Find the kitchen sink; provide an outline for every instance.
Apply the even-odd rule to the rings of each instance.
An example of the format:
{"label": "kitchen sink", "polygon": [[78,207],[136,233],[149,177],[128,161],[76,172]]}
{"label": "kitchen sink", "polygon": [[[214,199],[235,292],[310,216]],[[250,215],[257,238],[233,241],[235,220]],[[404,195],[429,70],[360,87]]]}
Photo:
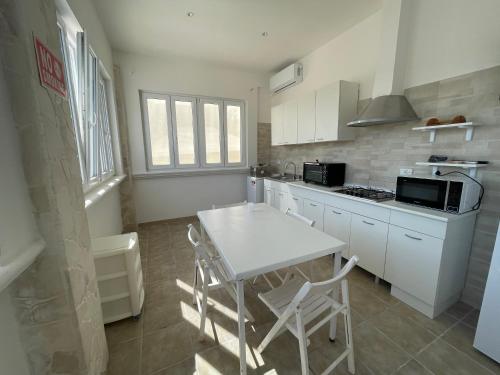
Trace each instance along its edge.
{"label": "kitchen sink", "polygon": [[276,181],[285,182],[290,182],[299,181],[302,179],[297,176],[290,175],[286,175],[284,176],[271,176],[266,178],[268,178]]}

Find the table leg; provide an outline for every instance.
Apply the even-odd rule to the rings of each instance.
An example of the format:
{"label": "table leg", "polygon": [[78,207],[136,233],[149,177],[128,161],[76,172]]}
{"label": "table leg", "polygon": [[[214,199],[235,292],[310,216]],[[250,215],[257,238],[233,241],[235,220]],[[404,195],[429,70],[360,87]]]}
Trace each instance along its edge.
{"label": "table leg", "polygon": [[[333,275],[334,277],[340,272],[341,268],[341,264],[342,256],[341,252],[336,252],[334,258],[334,266]],[[334,341],[336,337],[337,320],[337,316],[333,316],[330,322],[330,332],[329,337],[331,341]],[[340,284],[339,282],[339,286],[335,288],[332,292],[332,298],[337,301],[339,301]]]}
{"label": "table leg", "polygon": [[206,238],[204,226],[200,223],[200,230],[201,234],[200,232],[202,242],[205,242],[205,236]]}
{"label": "table leg", "polygon": [[239,280],[236,282],[237,290],[237,310],[238,314],[239,336],[239,343],[240,365],[240,375],[246,375],[247,371],[246,362],[246,347],[245,324],[245,315],[244,292],[244,280]]}

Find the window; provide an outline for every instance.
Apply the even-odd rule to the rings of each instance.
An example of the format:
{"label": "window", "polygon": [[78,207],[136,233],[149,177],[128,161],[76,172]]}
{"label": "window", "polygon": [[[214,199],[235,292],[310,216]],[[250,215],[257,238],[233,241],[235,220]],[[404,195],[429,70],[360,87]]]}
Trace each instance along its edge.
{"label": "window", "polygon": [[242,101],[189,96],[166,95],[142,92],[142,103],[145,141],[148,169],[164,169],[175,168],[179,169],[225,167],[243,166],[245,162],[245,151],[244,105]]}
{"label": "window", "polygon": [[78,152],[82,181],[86,191],[95,184],[103,181],[115,174],[115,169],[112,134],[111,132],[109,103],[111,86],[110,79],[96,54],[88,44],[85,33],[71,29],[68,25],[75,22],[67,23],[59,17],[58,24],[68,90],[68,97]]}

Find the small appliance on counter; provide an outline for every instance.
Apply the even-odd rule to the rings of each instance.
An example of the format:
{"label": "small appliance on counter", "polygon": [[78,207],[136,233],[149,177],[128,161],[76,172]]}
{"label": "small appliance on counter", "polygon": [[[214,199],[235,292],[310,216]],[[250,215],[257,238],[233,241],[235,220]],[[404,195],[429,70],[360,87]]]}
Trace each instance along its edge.
{"label": "small appliance on counter", "polygon": [[303,165],[303,181],[306,183],[313,183],[321,185],[330,187],[335,186],[343,186],[345,178],[346,163],[322,163],[317,160],[315,162],[305,162]]}
{"label": "small appliance on counter", "polygon": [[254,165],[250,166],[250,176],[255,177],[264,177],[268,176],[269,172],[269,168],[267,164],[257,164],[259,165]]}
{"label": "small appliance on counter", "polygon": [[396,197],[396,201],[439,210],[455,214],[459,214],[478,209],[480,205],[483,193],[483,187],[479,182],[471,178],[470,179],[456,180],[436,177],[428,178],[406,177],[399,176],[397,180]]}

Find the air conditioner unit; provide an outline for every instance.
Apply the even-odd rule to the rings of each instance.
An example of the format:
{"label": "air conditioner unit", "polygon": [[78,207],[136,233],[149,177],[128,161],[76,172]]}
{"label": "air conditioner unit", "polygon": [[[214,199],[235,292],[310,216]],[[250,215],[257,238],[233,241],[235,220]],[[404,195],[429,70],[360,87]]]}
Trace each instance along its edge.
{"label": "air conditioner unit", "polygon": [[303,78],[302,64],[298,63],[294,63],[285,68],[270,78],[270,89],[273,93],[277,93],[282,91],[299,83],[302,82]]}

